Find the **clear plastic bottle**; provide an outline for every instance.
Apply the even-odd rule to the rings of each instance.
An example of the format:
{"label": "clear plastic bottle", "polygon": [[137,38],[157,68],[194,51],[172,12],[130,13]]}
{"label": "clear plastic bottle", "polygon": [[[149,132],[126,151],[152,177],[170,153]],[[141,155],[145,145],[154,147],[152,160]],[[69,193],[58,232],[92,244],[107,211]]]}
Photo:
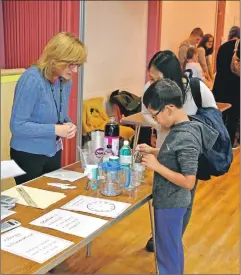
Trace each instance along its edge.
{"label": "clear plastic bottle", "polygon": [[108,148],[104,151],[104,155],[103,159],[104,163],[105,161],[109,161],[109,158],[112,156],[114,156],[114,154],[112,150],[112,145],[108,144],[107,147]]}
{"label": "clear plastic bottle", "polygon": [[124,179],[123,180],[124,184],[121,184],[121,186],[126,188],[129,189],[131,182],[131,168],[132,158],[131,149],[129,145],[129,141],[125,140],[124,143],[124,144],[120,150],[120,163],[122,168],[123,174]]}
{"label": "clear plastic bottle", "polygon": [[132,162],[132,158],[131,149],[129,145],[129,141],[125,140],[124,143],[124,144],[120,150],[120,164],[123,165],[128,165],[130,166]]}

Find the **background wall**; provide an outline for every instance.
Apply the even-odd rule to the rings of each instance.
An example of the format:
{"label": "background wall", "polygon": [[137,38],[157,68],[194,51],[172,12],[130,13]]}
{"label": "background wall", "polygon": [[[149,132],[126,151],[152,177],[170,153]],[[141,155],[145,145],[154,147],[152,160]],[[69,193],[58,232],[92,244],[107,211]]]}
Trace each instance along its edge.
{"label": "background wall", "polygon": [[[5,46],[4,52],[5,56],[5,69],[18,68],[27,68],[38,60],[39,56],[47,42],[51,38],[60,31],[67,31],[72,32],[78,36],[79,34],[79,17],[80,1],[67,1],[54,0],[50,1],[1,1],[3,13],[3,17],[4,45],[2,42],[0,46]],[[76,137],[70,140],[63,139],[64,148],[62,155],[62,165],[66,165],[75,161],[76,159]],[[70,96],[69,107],[69,115],[75,125],[77,121],[77,93],[78,79],[76,74],[73,78],[73,84]]]}
{"label": "background wall", "polygon": [[180,43],[187,38],[192,30],[196,27],[201,27],[205,33],[215,34],[216,17],[217,1],[163,1],[162,6],[161,48],[163,50],[169,49],[176,53],[178,52],[178,48]]}
{"label": "background wall", "polygon": [[223,42],[227,41],[228,35],[228,33],[231,27],[235,25],[240,26],[240,1],[226,1],[225,21],[224,28],[224,36],[222,42]]}
{"label": "background wall", "polygon": [[141,94],[145,80],[146,56],[147,21],[148,1],[86,1],[86,38],[85,43],[88,48],[88,59],[85,65],[84,80],[84,99],[99,96],[106,96],[116,89],[125,89],[136,94]]}

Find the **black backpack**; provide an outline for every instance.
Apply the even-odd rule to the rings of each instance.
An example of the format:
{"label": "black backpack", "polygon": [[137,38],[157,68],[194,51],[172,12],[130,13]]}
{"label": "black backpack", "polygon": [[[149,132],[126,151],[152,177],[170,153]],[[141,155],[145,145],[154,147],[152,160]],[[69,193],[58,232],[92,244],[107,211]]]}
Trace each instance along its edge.
{"label": "black backpack", "polygon": [[222,113],[218,109],[210,107],[211,108],[203,108],[200,87],[200,80],[197,78],[190,78],[189,82],[193,98],[195,103],[198,108],[197,114],[193,116],[190,116],[191,120],[195,120],[200,122],[205,123],[215,129],[219,134],[216,141],[213,146],[211,150],[200,155],[198,165],[198,169],[197,178],[201,180],[209,180],[213,176],[219,176],[227,173],[229,169],[233,159],[232,148],[231,141],[227,130],[222,118]]}
{"label": "black backpack", "polygon": [[119,108],[122,115],[127,116],[140,112],[141,112],[141,97],[137,96],[136,95],[126,91],[121,91],[117,90],[113,92],[112,92],[110,96],[109,102],[113,105],[114,104],[118,105]]}

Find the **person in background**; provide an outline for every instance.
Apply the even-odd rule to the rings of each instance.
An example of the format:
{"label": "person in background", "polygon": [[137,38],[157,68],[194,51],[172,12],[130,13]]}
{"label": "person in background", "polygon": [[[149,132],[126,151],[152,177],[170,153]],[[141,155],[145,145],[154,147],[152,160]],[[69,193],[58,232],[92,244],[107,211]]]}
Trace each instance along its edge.
{"label": "person in background", "polygon": [[195,187],[199,155],[211,149],[217,137],[216,131],[207,126],[203,123],[191,121],[185,111],[183,105],[183,98],[182,91],[175,82],[168,79],[162,79],[153,83],[147,90],[143,98],[143,102],[155,120],[163,127],[171,129],[162,146],[160,151],[145,144],[139,144],[135,150],[146,153],[142,159],[142,163],[145,167],[154,171],[153,190],[153,201],[155,225],[155,235],[156,255],[158,270],[158,274],[183,274],[184,270],[184,257],[182,239],[184,218],[191,201],[191,195],[190,191]]}
{"label": "person in background", "polygon": [[12,135],[10,143],[10,156],[27,174],[15,178],[16,184],[20,184],[40,176],[44,174],[60,168],[61,164],[62,138],[72,139],[75,136],[77,129],[68,116],[68,108],[70,92],[72,84],[71,80],[73,75],[77,70],[86,60],[86,51],[85,47],[81,41],[71,33],[63,32],[53,37],[48,43],[44,49],[36,65],[32,66],[25,71],[18,81],[16,86],[10,124]]}
{"label": "person in background", "polygon": [[193,29],[188,39],[187,39],[180,44],[178,54],[178,58],[181,65],[181,68],[183,68],[184,60],[185,62],[186,58],[187,50],[191,47],[196,47],[197,45],[201,40],[203,36],[203,32],[201,28],[196,28],[194,29]]}
{"label": "person in background", "polygon": [[[232,144],[235,149],[239,145],[235,137],[239,122],[240,116],[240,77],[233,73],[230,68],[235,46],[237,39],[240,39],[240,27],[234,26],[229,30],[228,42],[221,45],[218,51],[216,63],[216,75],[213,88],[213,92],[215,99],[219,102],[224,102],[232,104],[231,108],[224,112],[224,120],[226,123],[227,129],[229,133]],[[238,58],[240,58],[240,47],[239,45],[237,53]]]}
{"label": "person in background", "polygon": [[[169,79],[174,81],[178,85],[182,92],[184,102],[183,107],[185,111],[188,115],[195,115],[198,109],[196,105],[192,96],[191,90],[188,79],[183,73],[179,62],[175,54],[172,51],[167,50],[163,51],[160,51],[155,54],[150,61],[148,67],[149,78],[149,82],[146,83],[145,88],[146,89],[154,82],[161,79]],[[142,116],[149,124],[158,129],[157,134],[157,138],[158,142],[156,146],[159,150],[168,133],[168,129],[162,126],[158,125],[152,117],[150,113],[143,103],[142,106]],[[212,93],[206,85],[200,80],[200,89],[202,100],[202,107],[210,107],[217,108],[216,102]],[[183,226],[183,233],[184,233],[191,217],[194,198],[195,195],[196,185],[191,191],[191,201],[188,207],[184,217]],[[152,252],[154,251],[153,238],[150,238],[146,246],[147,251]],[[145,90],[143,96],[145,96]],[[141,148],[144,150],[144,147]]]}
{"label": "person in background", "polygon": [[213,56],[212,56],[214,48],[214,37],[210,34],[205,34],[202,39],[198,45],[198,60],[201,66],[204,73],[205,77],[208,81],[212,81],[214,80],[213,69]]}
{"label": "person in background", "polygon": [[190,73],[184,71],[187,70],[191,70],[192,76],[193,77],[199,78],[200,80],[204,81],[204,78],[201,66],[200,65],[198,62],[198,52],[197,48],[190,47],[187,52],[187,57],[185,61],[183,66],[183,70],[188,77],[189,77]]}

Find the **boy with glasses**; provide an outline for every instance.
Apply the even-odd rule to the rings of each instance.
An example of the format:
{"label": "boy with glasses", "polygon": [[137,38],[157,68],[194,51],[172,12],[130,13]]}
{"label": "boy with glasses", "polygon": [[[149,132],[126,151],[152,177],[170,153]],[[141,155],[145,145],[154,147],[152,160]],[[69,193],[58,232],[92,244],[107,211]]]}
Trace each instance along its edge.
{"label": "boy with glasses", "polygon": [[182,230],[183,218],[191,199],[190,190],[195,187],[199,155],[211,149],[217,137],[216,131],[204,124],[195,121],[191,121],[183,109],[183,103],[182,92],[176,83],[168,79],[163,79],[155,82],[148,88],[143,97],[143,102],[154,119],[163,127],[171,129],[163,144],[160,151],[145,144],[139,144],[135,150],[145,153],[142,162],[144,166],[154,171],[153,197],[153,201],[155,221],[155,233],[156,252],[159,274],[183,274],[184,268],[184,259],[182,241]]}

